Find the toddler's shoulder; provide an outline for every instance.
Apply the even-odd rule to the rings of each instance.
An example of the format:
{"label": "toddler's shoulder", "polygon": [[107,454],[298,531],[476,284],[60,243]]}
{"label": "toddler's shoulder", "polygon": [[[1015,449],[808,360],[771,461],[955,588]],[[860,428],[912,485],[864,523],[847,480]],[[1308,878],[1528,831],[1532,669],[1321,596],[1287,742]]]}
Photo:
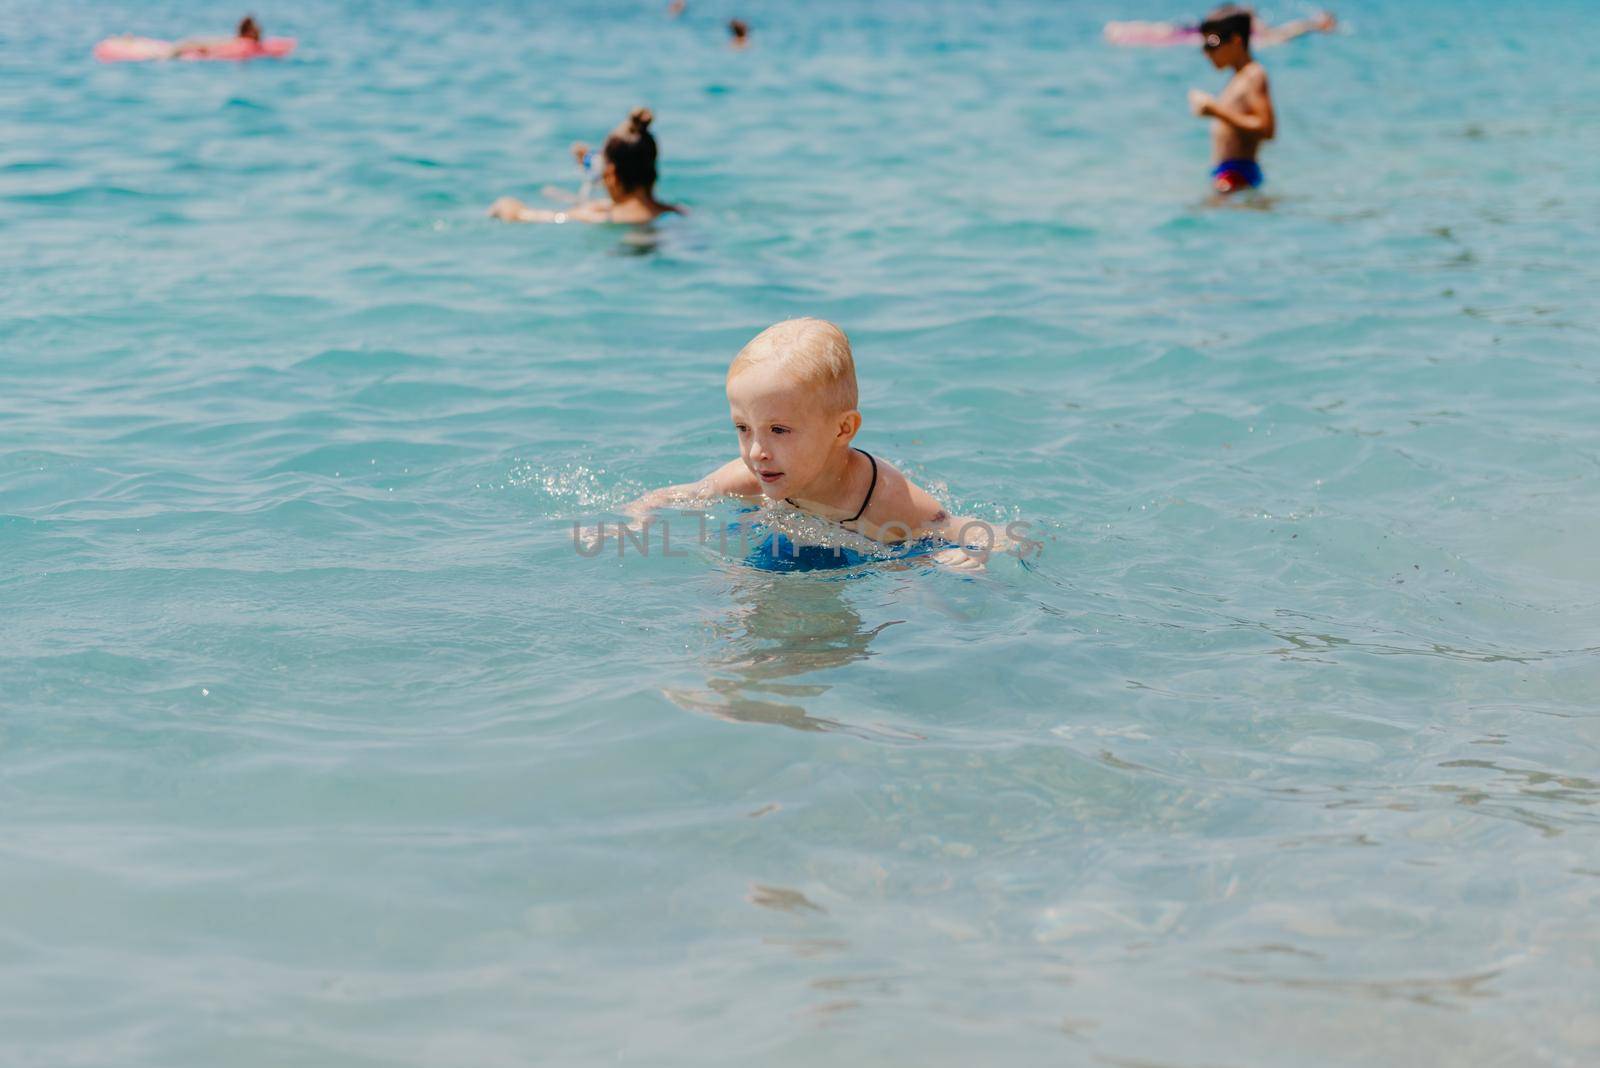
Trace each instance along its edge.
{"label": "toddler's shoulder", "polygon": [[867,517],[878,527],[893,525],[904,526],[912,532],[921,531],[944,521],[947,517],[943,508],[935,498],[892,464],[879,460],[879,481]]}

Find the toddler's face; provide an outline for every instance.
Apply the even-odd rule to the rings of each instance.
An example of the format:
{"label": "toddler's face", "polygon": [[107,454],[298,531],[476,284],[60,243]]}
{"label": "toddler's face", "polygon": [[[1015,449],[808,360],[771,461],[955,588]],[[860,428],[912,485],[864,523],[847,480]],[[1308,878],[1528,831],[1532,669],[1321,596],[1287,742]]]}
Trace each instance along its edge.
{"label": "toddler's face", "polygon": [[852,436],[840,414],[826,412],[815,390],[795,381],[779,367],[760,366],[744,370],[726,382],[731,418],[738,434],[741,457],[747,468],[760,480],[764,495],[776,499],[801,496],[824,471],[832,449],[847,447]]}

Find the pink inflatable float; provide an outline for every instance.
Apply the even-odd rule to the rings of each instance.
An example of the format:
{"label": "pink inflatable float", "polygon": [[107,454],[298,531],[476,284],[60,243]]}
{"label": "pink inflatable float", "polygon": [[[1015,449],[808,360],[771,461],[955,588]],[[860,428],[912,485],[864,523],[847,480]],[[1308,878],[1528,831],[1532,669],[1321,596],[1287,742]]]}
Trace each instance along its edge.
{"label": "pink inflatable float", "polygon": [[123,36],[104,39],[96,45],[93,52],[95,58],[103,62],[127,62],[175,59],[182,60],[219,60],[238,61],[259,58],[283,58],[293,51],[297,43],[295,38],[267,38],[257,41],[246,38],[234,38],[174,53],[175,43],[146,37]]}
{"label": "pink inflatable float", "polygon": [[1103,29],[1106,40],[1112,44],[1129,47],[1169,47],[1198,45],[1200,38],[1198,27],[1158,22],[1108,22]]}

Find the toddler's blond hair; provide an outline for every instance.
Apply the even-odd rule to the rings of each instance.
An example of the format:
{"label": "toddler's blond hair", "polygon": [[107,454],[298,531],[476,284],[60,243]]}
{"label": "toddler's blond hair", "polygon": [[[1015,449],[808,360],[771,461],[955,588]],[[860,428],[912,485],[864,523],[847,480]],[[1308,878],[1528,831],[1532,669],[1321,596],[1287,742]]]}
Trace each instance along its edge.
{"label": "toddler's blond hair", "polygon": [[742,348],[730,365],[727,377],[731,379],[740,373],[753,367],[776,363],[800,382],[813,388],[819,400],[831,409],[829,414],[854,410],[858,405],[858,390],[849,338],[838,326],[825,320],[807,317],[783,321],[765,329]]}

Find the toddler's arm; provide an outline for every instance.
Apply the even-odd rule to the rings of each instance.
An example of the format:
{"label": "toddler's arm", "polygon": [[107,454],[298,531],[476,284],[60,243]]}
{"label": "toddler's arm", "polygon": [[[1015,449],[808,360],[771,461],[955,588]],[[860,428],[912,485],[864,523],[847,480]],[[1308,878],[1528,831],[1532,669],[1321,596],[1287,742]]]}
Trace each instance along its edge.
{"label": "toddler's arm", "polygon": [[877,529],[881,538],[908,528],[906,537],[917,538],[935,538],[949,543],[954,547],[936,552],[931,558],[939,564],[958,570],[983,570],[988,553],[1006,550],[1011,543],[1004,531],[981,519],[951,515],[939,502],[924,490],[905,479],[905,493],[902,506],[895,510],[905,513],[904,521],[890,521]]}
{"label": "toddler's arm", "polygon": [[[629,522],[637,524],[641,530],[648,529],[657,510],[674,506],[687,509],[706,506],[723,497],[753,497],[759,495],[759,485],[741,461],[734,460],[696,482],[657,488],[626,504],[621,510]],[[574,531],[575,542],[584,545],[585,555],[593,555],[592,550],[604,544],[606,537],[623,537],[619,531],[607,532],[604,522],[594,526]]]}
{"label": "toddler's arm", "polygon": [[653,511],[674,505],[684,507],[707,504],[721,497],[753,497],[759,495],[759,484],[741,460],[733,460],[696,482],[662,487],[651,491],[626,505],[623,511],[631,518],[645,523]]}

